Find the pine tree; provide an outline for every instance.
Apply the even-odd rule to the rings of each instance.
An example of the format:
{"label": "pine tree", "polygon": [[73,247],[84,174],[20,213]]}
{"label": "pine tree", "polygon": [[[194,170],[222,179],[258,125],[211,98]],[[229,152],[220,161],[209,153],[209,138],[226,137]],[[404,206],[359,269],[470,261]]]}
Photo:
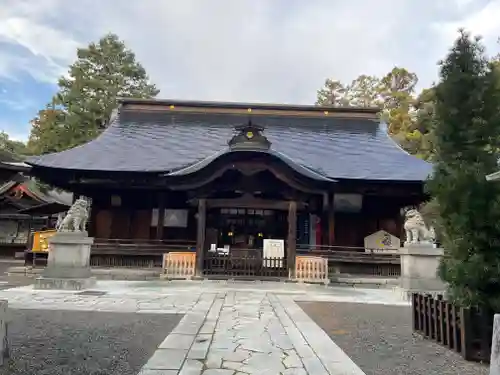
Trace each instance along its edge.
{"label": "pine tree", "polygon": [[[61,77],[58,83],[59,90],[48,109],[58,111],[57,116],[40,116],[33,121],[39,126],[33,128],[30,138],[30,147],[33,152],[42,153],[59,151],[82,144],[96,137],[106,126],[112,111],[117,105],[117,98],[122,97],[147,98],[155,97],[159,92],[154,85],[150,84],[145,69],[136,61],[134,53],[114,34],[107,34],[96,43],[92,43],[86,48],[80,48],[77,52],[77,61],[69,67],[69,77]],[[45,134],[40,134],[42,128]]]}
{"label": "pine tree", "polygon": [[500,132],[500,100],[497,74],[485,57],[484,49],[478,38],[472,40],[468,33],[462,30],[445,60],[440,63],[440,82],[435,88],[435,113],[434,145],[436,150],[434,175],[428,186],[437,203],[439,232],[445,252],[438,275],[447,283],[451,299],[463,306],[475,305],[500,309],[500,185],[486,181],[485,176],[497,169],[498,136]]}

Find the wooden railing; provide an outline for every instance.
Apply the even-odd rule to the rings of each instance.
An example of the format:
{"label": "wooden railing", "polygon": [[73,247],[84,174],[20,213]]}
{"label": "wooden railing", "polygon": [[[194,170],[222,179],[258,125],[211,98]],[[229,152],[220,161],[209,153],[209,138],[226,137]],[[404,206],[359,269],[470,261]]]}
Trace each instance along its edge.
{"label": "wooden railing", "polygon": [[475,308],[464,308],[458,307],[447,301],[441,296],[434,296],[415,293],[412,296],[412,315],[413,331],[428,339],[432,340],[460,354],[465,360],[481,362],[489,362],[490,360],[493,324],[494,313]]}
{"label": "wooden railing", "polygon": [[141,240],[119,239],[102,239],[96,238],[91,250],[91,266],[104,267],[130,267],[143,268],[162,267],[163,258],[163,254],[175,251],[195,251],[195,242],[191,241],[183,241]]}
{"label": "wooden railing", "polygon": [[258,255],[234,255],[230,254],[226,255],[208,253],[204,259],[204,275],[209,276],[253,278],[284,278],[288,277],[288,270],[285,258],[265,258]]}
{"label": "wooden railing", "polygon": [[195,275],[196,259],[196,252],[172,252],[164,254],[163,261],[164,277],[168,279],[191,279]]}
{"label": "wooden railing", "polygon": [[0,245],[13,245],[11,244],[18,245],[26,245],[28,242],[28,238],[23,236],[24,237],[6,237],[0,238]]}
{"label": "wooden railing", "polygon": [[[95,267],[118,267],[145,268],[162,267],[163,255],[170,252],[196,252],[196,241],[109,239],[96,238],[92,247],[91,258],[91,265]],[[336,274],[344,274],[370,276],[397,277],[401,275],[399,254],[368,252],[362,247],[328,246],[309,246],[297,244],[297,256],[303,255],[321,257],[328,260],[328,273],[331,278]],[[272,267],[263,267],[262,249],[231,249],[231,256],[205,253],[204,260],[204,271],[206,275],[234,277],[232,276],[271,277],[289,277],[285,259],[278,264],[279,259],[268,259],[265,264],[274,263]],[[33,263],[45,264],[47,253],[37,255],[38,261]],[[31,264],[33,260],[27,258],[27,262]]]}
{"label": "wooden railing", "polygon": [[328,259],[329,271],[329,275],[340,274],[345,274],[371,276],[390,277],[399,277],[401,274],[400,261],[400,255],[393,253],[384,253],[376,252],[375,249],[367,252],[364,247],[330,246],[318,245],[314,246],[304,245],[298,245],[297,250],[297,255],[319,256]]}
{"label": "wooden railing", "polygon": [[304,282],[319,283],[328,284],[330,280],[329,281],[328,268],[328,261],[326,258],[313,256],[297,256],[295,264],[295,279],[300,282]]}

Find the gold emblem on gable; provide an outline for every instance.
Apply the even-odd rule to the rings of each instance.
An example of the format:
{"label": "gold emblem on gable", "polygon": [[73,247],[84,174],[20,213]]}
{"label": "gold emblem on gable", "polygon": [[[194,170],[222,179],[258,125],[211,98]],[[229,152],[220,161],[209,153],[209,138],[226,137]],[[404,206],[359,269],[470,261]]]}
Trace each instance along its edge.
{"label": "gold emblem on gable", "polygon": [[254,133],[252,131],[248,131],[246,134],[246,136],[248,139],[252,139],[254,137]]}

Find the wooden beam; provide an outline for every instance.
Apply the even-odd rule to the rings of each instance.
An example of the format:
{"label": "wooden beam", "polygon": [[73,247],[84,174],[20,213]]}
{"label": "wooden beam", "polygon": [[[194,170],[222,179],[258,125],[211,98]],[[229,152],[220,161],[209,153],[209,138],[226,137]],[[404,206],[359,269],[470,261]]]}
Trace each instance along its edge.
{"label": "wooden beam", "polygon": [[330,196],[330,203],[328,209],[328,245],[332,247],[335,243],[335,225],[334,198],[334,194],[329,194]]}
{"label": "wooden beam", "polygon": [[[257,191],[260,191],[266,194],[271,194],[290,198],[285,201],[294,200],[294,195],[301,197],[309,197],[310,194],[298,192],[282,181],[273,176],[273,180],[261,180],[253,176],[251,177],[245,176],[240,174],[229,182],[219,179],[197,188],[188,191],[189,196],[193,198],[201,196],[204,196],[208,197],[215,193],[232,193],[235,191],[240,191],[246,193],[253,193]],[[299,198],[298,200],[305,200],[305,198],[303,199]]]}
{"label": "wooden beam", "polygon": [[321,241],[322,241],[321,245],[328,245],[329,243],[329,214],[330,208],[329,210],[330,204],[329,193],[324,191],[323,195],[323,199],[320,225],[321,227]]}
{"label": "wooden beam", "polygon": [[[256,208],[263,209],[286,210],[289,208],[289,201],[273,200],[268,200],[264,199],[256,198],[249,194],[246,194],[241,197],[229,199],[206,199],[206,203],[207,207],[214,208],[230,208],[234,207],[243,208]],[[300,203],[295,202],[296,206],[302,209],[306,207],[308,203],[298,202]]]}
{"label": "wooden beam", "polygon": [[[272,173],[275,177],[294,189],[311,194],[320,194],[321,190],[309,187],[298,181],[296,181],[288,175],[290,173],[283,173],[279,170],[283,168],[273,166],[267,161],[259,161],[243,162],[239,161],[237,162],[230,162],[217,169],[214,173],[210,173],[207,177],[195,179],[193,182],[181,184],[172,183],[168,186],[173,190],[192,190],[198,188],[211,182],[222,176],[226,172],[232,170],[237,170],[241,172],[246,171],[248,174],[251,169],[255,173],[266,170]],[[193,176],[188,178],[192,180]]]}
{"label": "wooden beam", "polygon": [[87,224],[88,229],[88,233],[90,237],[95,237],[97,232],[97,211],[98,213],[97,207],[91,207],[90,210],[90,219],[88,225]]}
{"label": "wooden beam", "polygon": [[205,242],[206,232],[206,199],[202,198],[198,200],[197,228],[197,234],[196,257],[196,268],[195,272],[196,276],[200,277],[203,275],[204,263]]}
{"label": "wooden beam", "polygon": [[293,201],[290,201],[288,211],[288,227],[287,250],[287,263],[289,274],[292,279],[295,277],[295,272],[296,250],[296,243],[297,221],[297,202]]}
{"label": "wooden beam", "polygon": [[164,227],[165,205],[165,195],[163,192],[159,192],[161,193],[158,193],[158,220],[156,234],[156,239],[158,240],[162,240],[163,238]]}
{"label": "wooden beam", "polygon": [[351,118],[372,120],[378,123],[378,118],[376,114],[376,110],[365,108],[334,107],[316,106],[267,105],[252,103],[194,103],[171,101],[164,101],[161,103],[125,103],[121,110],[124,111],[158,112],[179,113],[198,113],[203,115],[208,113],[242,115],[242,122],[248,121],[249,115],[267,115],[293,117],[332,118],[351,119]]}

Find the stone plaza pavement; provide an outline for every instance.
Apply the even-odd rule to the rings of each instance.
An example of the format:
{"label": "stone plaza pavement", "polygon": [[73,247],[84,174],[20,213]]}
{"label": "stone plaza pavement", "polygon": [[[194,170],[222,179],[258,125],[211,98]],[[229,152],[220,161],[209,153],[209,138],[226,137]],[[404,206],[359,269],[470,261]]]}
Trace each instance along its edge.
{"label": "stone plaza pavement", "polygon": [[10,308],[98,311],[170,314],[185,314],[173,331],[168,335],[142,369],[139,375],[243,375],[248,374],[271,375],[363,375],[363,371],[336,345],[318,325],[311,320],[295,302],[300,301],[320,301],[370,303],[407,306],[397,291],[386,289],[364,289],[320,286],[303,284],[199,281],[181,281],[177,282],[157,281],[151,282],[99,281],[92,291],[81,292],[33,290],[31,285],[0,291],[0,299],[8,299]]}

